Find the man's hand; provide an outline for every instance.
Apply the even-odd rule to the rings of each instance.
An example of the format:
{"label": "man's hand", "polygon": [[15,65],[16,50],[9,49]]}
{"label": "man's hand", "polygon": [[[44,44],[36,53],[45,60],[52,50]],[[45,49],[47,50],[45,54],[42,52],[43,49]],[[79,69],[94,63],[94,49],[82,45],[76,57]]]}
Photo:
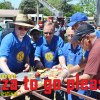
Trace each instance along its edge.
{"label": "man's hand", "polygon": [[52,68],[56,69],[57,68],[62,68],[59,63],[58,65],[54,65]]}
{"label": "man's hand", "polygon": [[35,60],[34,62],[35,70],[40,69],[44,69],[44,67],[41,61]]}
{"label": "man's hand", "polygon": [[62,71],[58,76],[58,77],[61,81],[62,82],[65,77],[69,77],[70,74],[68,70],[64,69]]}
{"label": "man's hand", "polygon": [[25,70],[24,68],[23,72],[27,72],[29,70],[30,66],[29,64],[25,64]]}
{"label": "man's hand", "polygon": [[58,76],[57,79],[61,79],[60,80],[62,84],[64,78],[60,76]]}
{"label": "man's hand", "polygon": [[15,73],[13,72],[8,73],[11,74],[15,75]]}
{"label": "man's hand", "polygon": [[66,83],[68,78],[65,78],[64,81]]}

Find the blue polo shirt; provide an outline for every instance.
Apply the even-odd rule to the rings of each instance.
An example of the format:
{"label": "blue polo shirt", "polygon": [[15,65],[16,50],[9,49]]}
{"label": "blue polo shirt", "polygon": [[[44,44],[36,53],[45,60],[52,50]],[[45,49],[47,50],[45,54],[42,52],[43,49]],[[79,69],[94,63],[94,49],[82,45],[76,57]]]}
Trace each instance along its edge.
{"label": "blue polo shirt", "polygon": [[2,35],[2,31],[0,31],[0,43],[1,45]]}
{"label": "blue polo shirt", "polygon": [[[79,45],[77,45],[76,49],[73,49],[72,45],[69,41],[68,43],[66,43],[62,49],[63,49],[63,51],[65,58],[66,61],[66,65],[71,64],[74,66],[80,63],[81,60],[83,55],[83,51],[81,46]],[[72,97],[72,94],[68,94],[68,96],[66,93],[66,99],[71,100],[75,99],[76,100],[82,100],[77,97],[73,95]],[[85,91],[83,90],[79,90],[78,93],[84,94]]]}
{"label": "blue polo shirt", "polygon": [[63,49],[63,53],[65,57],[66,63],[66,65],[70,64],[75,65],[79,64],[81,59],[82,59],[82,50],[81,46],[77,45],[76,49],[74,50],[71,43],[67,42],[69,43],[66,43],[62,49]]}
{"label": "blue polo shirt", "polygon": [[51,68],[55,65],[59,63],[58,61],[58,57],[63,55],[61,48],[63,47],[64,43],[64,42],[61,37],[57,36],[54,35],[52,39],[50,44],[48,44],[45,38],[46,37],[41,37],[39,40],[38,44],[35,51],[35,57],[39,57],[41,60],[44,66],[48,68]]}
{"label": "blue polo shirt", "polygon": [[[6,57],[7,59],[7,64],[10,70],[15,73],[18,73],[21,72],[24,68],[25,70],[24,65],[26,62],[26,58],[29,54],[30,50],[30,37],[29,39],[28,35],[24,35],[26,36],[24,37],[22,42],[19,41],[15,33],[13,32],[14,33],[10,33],[4,37],[1,43],[0,52],[0,57]],[[0,68],[0,72],[2,72],[1,70]]]}
{"label": "blue polo shirt", "polygon": [[34,64],[34,55],[36,47],[36,42],[32,41],[31,40],[31,45],[29,57],[30,59],[30,66],[32,66],[33,68]]}
{"label": "blue polo shirt", "polygon": [[31,39],[31,45],[29,57],[30,59],[30,66],[33,67],[34,65],[34,56],[36,48],[38,42],[39,41],[35,42]]}
{"label": "blue polo shirt", "polygon": [[95,29],[96,34],[97,38],[100,38],[100,30]]}

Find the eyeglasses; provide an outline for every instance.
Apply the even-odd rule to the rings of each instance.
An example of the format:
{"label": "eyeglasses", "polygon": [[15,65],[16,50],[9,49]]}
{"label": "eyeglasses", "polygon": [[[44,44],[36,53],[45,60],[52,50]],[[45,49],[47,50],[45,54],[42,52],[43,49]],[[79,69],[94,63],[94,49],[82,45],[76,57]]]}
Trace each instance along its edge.
{"label": "eyeglasses", "polygon": [[50,35],[54,33],[50,32],[44,32],[44,34],[49,34]]}
{"label": "eyeglasses", "polygon": [[19,30],[23,30],[27,31],[29,29],[26,27],[18,27]]}

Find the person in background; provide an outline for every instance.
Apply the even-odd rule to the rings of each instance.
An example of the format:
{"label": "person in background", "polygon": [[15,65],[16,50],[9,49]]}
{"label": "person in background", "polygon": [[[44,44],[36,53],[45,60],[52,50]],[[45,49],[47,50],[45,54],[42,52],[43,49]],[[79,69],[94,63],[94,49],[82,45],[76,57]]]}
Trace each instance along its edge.
{"label": "person in background", "polygon": [[[84,24],[87,24],[88,19],[87,15],[81,12],[76,12],[78,13],[73,14],[70,19],[70,21],[67,25],[67,26],[72,27],[73,30],[76,31],[78,27]],[[83,49],[83,54],[86,60],[87,57],[88,59],[89,51],[86,50],[85,52]],[[98,37],[100,33],[96,32],[96,33]]]}
{"label": "person in background", "polygon": [[60,35],[63,40],[64,40],[64,34],[66,33],[66,29],[64,25],[64,22],[62,21],[60,22],[59,23],[60,31]]}
{"label": "person in background", "polygon": [[55,23],[55,31],[54,35],[60,36],[64,41],[64,36],[66,28],[65,30],[65,25],[64,27],[62,20],[61,22],[57,21],[53,22]]}
{"label": "person in background", "polygon": [[66,42],[65,44],[63,48],[62,47],[65,58],[66,62],[66,65],[72,64],[74,67],[77,63],[78,65],[81,60],[83,55],[82,52],[82,47],[77,43],[79,42],[76,42],[72,43],[71,40],[74,35],[74,30],[73,32],[72,27],[68,27],[66,31],[66,36],[68,40],[67,44]]}
{"label": "person in background", "polygon": [[56,21],[54,22],[55,26],[55,30],[54,35],[60,36],[61,29],[59,25],[58,21]]}
{"label": "person in background", "polygon": [[[72,27],[68,27],[66,31],[66,35],[68,42],[67,44],[66,42],[63,48],[62,47],[64,55],[65,56],[66,64],[68,68],[69,69],[80,63],[83,58],[84,54],[83,56],[83,50],[81,46],[79,45],[77,41],[75,42],[71,42],[71,40],[75,33],[74,34],[74,30],[72,30]],[[83,100],[83,99],[78,97],[71,94],[66,94],[66,99],[69,100]],[[76,91],[79,93],[84,94],[85,94],[85,91],[83,90],[79,90],[81,89],[77,90],[79,91],[75,90]]]}
{"label": "person in background", "polygon": [[[84,49],[85,50],[89,50],[90,52],[88,57],[88,61],[87,61],[86,65],[82,66],[81,65],[77,65],[74,67],[68,70],[66,74],[68,76],[73,73],[76,72],[77,72],[82,69],[84,69],[84,73],[83,74],[79,76],[79,81],[82,81],[80,80],[85,79],[89,81],[92,79],[97,80],[95,81],[99,81],[100,79],[100,58],[99,60],[100,56],[100,39],[98,38],[97,37],[95,31],[95,30],[91,25],[87,24],[82,24],[84,25],[79,26],[75,32],[75,34],[72,39],[72,42],[78,41],[79,45],[80,43]],[[97,92],[93,91],[88,91],[91,93],[87,95],[90,97],[92,97],[99,100],[100,98],[99,94]],[[64,82],[67,82],[68,79],[74,79],[75,83],[76,81],[76,77],[72,77],[68,78],[68,77],[64,79]],[[98,82],[97,84],[97,88],[99,86]],[[89,84],[92,84],[90,81]]]}
{"label": "person in background", "polygon": [[31,38],[31,47],[29,56],[30,60],[30,66],[33,67],[34,65],[34,55],[37,43],[40,37],[40,30],[38,28],[34,28],[30,30],[29,34]]}
{"label": "person in background", "polygon": [[[44,25],[44,36],[39,39],[38,44],[35,51],[35,67],[37,67],[41,69],[42,68],[53,68],[53,66],[54,66],[60,63],[60,64],[62,68],[66,68],[65,59],[62,52],[61,48],[64,46],[64,42],[61,37],[54,35],[54,32],[55,28],[54,23],[50,22],[46,22]],[[53,92],[50,96],[49,94],[49,98],[53,99],[53,95],[54,97]]]}
{"label": "person in background", "polygon": [[30,67],[29,60],[30,44],[30,39],[27,34],[28,29],[34,26],[30,24],[28,18],[28,16],[24,14],[18,14],[16,17],[15,22],[13,24],[15,25],[15,29],[14,32],[10,33],[3,38],[1,43],[0,50],[0,72],[2,72],[8,74],[15,74],[19,73],[23,71],[28,71],[29,67]]}
{"label": "person in background", "polygon": [[96,31],[97,38],[100,38],[100,26],[96,26],[95,33]]}
{"label": "person in background", "polygon": [[[76,12],[78,13],[73,14],[70,19],[70,23],[67,24],[67,26],[72,27],[72,28],[74,31],[77,30],[77,29],[80,25],[85,24],[88,22],[88,18],[86,14],[80,12]],[[97,28],[95,31],[96,31],[97,38],[100,38],[100,30],[99,32]]]}

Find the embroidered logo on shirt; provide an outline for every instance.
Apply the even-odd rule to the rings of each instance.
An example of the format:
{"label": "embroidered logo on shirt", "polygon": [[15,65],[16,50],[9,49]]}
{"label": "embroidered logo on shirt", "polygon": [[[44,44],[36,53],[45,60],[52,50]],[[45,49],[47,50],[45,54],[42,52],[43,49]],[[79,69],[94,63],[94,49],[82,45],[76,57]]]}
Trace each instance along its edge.
{"label": "embroidered logo on shirt", "polygon": [[24,52],[22,51],[20,51],[17,55],[16,57],[19,62],[22,62],[24,58]]}
{"label": "embroidered logo on shirt", "polygon": [[52,61],[54,57],[52,53],[53,52],[47,52],[45,55],[45,59],[48,61]]}
{"label": "embroidered logo on shirt", "polygon": [[68,64],[67,67],[69,69],[70,69],[74,66],[72,64]]}

